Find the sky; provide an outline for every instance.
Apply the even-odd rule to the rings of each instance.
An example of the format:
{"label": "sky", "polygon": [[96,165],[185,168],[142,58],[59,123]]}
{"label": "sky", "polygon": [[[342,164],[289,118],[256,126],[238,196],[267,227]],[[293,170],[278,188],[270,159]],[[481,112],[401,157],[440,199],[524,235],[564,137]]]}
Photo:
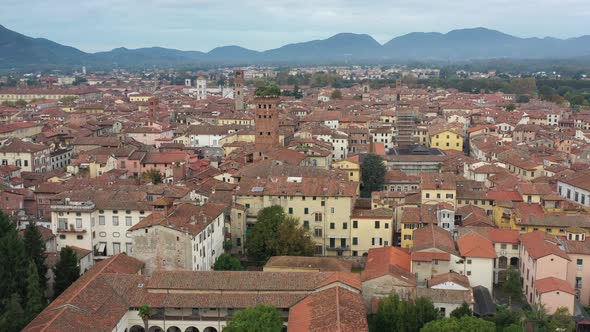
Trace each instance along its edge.
{"label": "sky", "polygon": [[0,0],[0,24],[10,29],[32,37],[42,37],[89,52],[106,51],[119,47],[135,48],[157,46],[187,50],[208,51],[218,46],[237,45],[256,50],[273,49],[289,43],[327,38],[339,32],[367,33],[381,43],[410,32],[447,32],[454,29],[478,27],[486,27],[521,37],[551,37],[566,38],[590,34],[590,0],[353,0],[108,0]]}

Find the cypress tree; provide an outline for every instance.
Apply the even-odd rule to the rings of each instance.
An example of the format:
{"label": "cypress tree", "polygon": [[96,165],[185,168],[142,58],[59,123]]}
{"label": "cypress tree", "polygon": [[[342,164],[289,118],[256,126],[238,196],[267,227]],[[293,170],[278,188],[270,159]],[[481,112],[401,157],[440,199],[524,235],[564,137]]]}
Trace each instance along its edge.
{"label": "cypress tree", "polygon": [[29,264],[28,274],[27,279],[27,295],[25,309],[25,317],[27,321],[31,321],[34,317],[42,311],[44,307],[44,298],[43,293],[41,289],[40,283],[39,276],[37,272],[36,264],[31,260]]}
{"label": "cypress tree", "polygon": [[76,253],[72,248],[68,247],[63,247],[60,252],[60,260],[56,265],[54,269],[55,277],[55,284],[54,293],[55,299],[64,291],[74,282],[77,280],[80,275],[80,268],[78,265],[78,259]]}
{"label": "cypress tree", "polygon": [[34,222],[30,222],[25,229],[23,239],[26,253],[31,260],[35,263],[36,267],[36,271],[38,271],[39,281],[40,286],[43,291],[46,289],[46,280],[47,266],[45,265],[46,251],[45,241],[42,238],[42,236]]}
{"label": "cypress tree", "polygon": [[[15,224],[10,221],[7,215],[0,211],[0,299],[9,300],[15,293],[18,297],[19,301],[25,297],[26,293],[26,277],[28,262],[23,243],[19,235]],[[3,313],[10,301],[0,302],[0,313]]]}
{"label": "cypress tree", "polygon": [[24,316],[24,312],[20,303],[21,299],[17,293],[13,293],[10,297],[10,299],[7,304],[6,309],[2,316],[0,318],[0,331],[13,332],[17,332],[21,330],[24,325],[25,321]]}

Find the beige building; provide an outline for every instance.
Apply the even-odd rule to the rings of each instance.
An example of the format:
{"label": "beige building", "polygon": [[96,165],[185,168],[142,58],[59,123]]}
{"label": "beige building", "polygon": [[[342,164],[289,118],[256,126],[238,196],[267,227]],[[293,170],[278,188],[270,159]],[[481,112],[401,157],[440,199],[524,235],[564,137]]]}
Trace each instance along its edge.
{"label": "beige building", "polygon": [[393,210],[388,208],[380,208],[371,210],[363,209],[355,209],[352,214],[351,218],[352,222],[351,239],[351,244],[352,256],[366,256],[371,248],[376,248],[393,245],[393,234],[394,230],[393,215]]}
{"label": "beige building", "polygon": [[19,139],[9,139],[0,145],[0,161],[2,166],[13,165],[19,167],[21,171],[30,172],[43,173],[50,170],[50,148],[44,145],[23,141]]}

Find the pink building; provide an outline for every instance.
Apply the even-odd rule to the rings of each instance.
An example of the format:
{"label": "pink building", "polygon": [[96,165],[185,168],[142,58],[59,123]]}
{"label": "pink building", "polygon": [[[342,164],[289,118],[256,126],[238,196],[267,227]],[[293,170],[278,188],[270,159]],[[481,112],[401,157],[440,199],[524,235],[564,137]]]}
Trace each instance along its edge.
{"label": "pink building", "polygon": [[549,314],[553,314],[557,308],[562,306],[568,308],[569,312],[573,314],[574,304],[573,288],[566,282],[568,270],[568,266],[571,260],[567,253],[560,247],[557,237],[543,232],[532,232],[520,235],[521,246],[520,251],[521,263],[520,267],[521,277],[523,280],[523,290],[527,301],[531,304],[540,303],[544,304]]}
{"label": "pink building", "polygon": [[585,236],[581,240],[577,241],[565,237],[561,237],[564,248],[571,260],[568,265],[567,278],[568,283],[574,288],[577,297],[582,305],[586,306],[590,305],[590,240],[586,239]]}

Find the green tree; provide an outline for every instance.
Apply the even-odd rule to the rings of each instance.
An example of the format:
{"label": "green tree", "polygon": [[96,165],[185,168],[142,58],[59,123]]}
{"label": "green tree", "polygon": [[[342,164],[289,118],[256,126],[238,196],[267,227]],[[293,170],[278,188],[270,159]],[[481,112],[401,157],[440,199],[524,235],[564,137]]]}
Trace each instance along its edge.
{"label": "green tree", "polygon": [[529,309],[524,311],[525,317],[528,322],[533,324],[536,331],[544,331],[548,328],[549,319],[544,304],[536,303],[531,305]]}
{"label": "green tree", "polygon": [[[13,294],[17,295],[20,300],[26,297],[26,279],[22,277],[27,275],[28,260],[25,251],[23,242],[18,233],[15,223],[11,222],[7,215],[0,211],[0,254],[0,283],[0,299],[9,299]],[[2,312],[6,303],[0,303],[0,313]]]}
{"label": "green tree", "polygon": [[142,320],[144,324],[144,330],[148,332],[149,322],[150,317],[151,319],[152,314],[152,310],[150,306],[146,305],[142,305],[139,309],[138,315]]}
{"label": "green tree", "polygon": [[223,248],[226,253],[229,253],[232,249],[233,248],[233,244],[231,240],[225,240],[223,244]]}
{"label": "green tree", "polygon": [[331,99],[342,99],[342,92],[338,89],[334,89],[331,95]]}
{"label": "green tree", "polygon": [[290,216],[286,216],[283,221],[278,227],[276,240],[277,246],[273,255],[286,256],[312,256],[314,253],[315,244],[314,243],[309,235],[307,230],[299,226],[299,222],[297,218]]}
{"label": "green tree", "polygon": [[248,308],[238,312],[231,318],[223,332],[282,332],[283,322],[279,312],[275,307],[266,305],[260,305],[253,308]]}
{"label": "green tree", "polygon": [[519,95],[516,100],[517,103],[528,103],[530,101],[530,97],[526,95]]}
{"label": "green tree", "polygon": [[217,271],[239,271],[244,270],[244,269],[239,260],[239,259],[236,258],[230,255],[231,254],[224,253],[217,258],[214,264],[213,269]]}
{"label": "green tree", "polygon": [[508,306],[502,305],[504,306],[498,306],[495,314],[494,319],[496,326],[498,332],[502,332],[506,330],[516,329],[513,326],[520,328],[520,324],[522,315],[523,314],[519,311],[510,310]]}
{"label": "green tree", "polygon": [[430,300],[425,298],[417,298],[413,304],[406,301],[401,300],[397,294],[393,294],[379,301],[377,313],[369,318],[370,327],[370,331],[388,331],[411,332],[417,332],[427,323],[439,318],[439,313]]}
{"label": "green tree", "polygon": [[35,263],[36,267],[36,271],[38,271],[39,280],[41,289],[44,291],[46,287],[46,282],[47,266],[45,265],[46,253],[45,255],[46,249],[45,243],[39,230],[34,222],[30,222],[27,226],[24,232],[23,239],[25,251],[28,257]]}
{"label": "green tree", "polygon": [[20,99],[15,102],[15,104],[16,106],[21,108],[27,106],[27,101]]}
{"label": "green tree", "polygon": [[32,259],[29,264],[27,279],[27,295],[25,309],[25,315],[27,322],[30,321],[38,314],[43,310],[44,306],[44,298],[41,286],[40,281],[35,262]]}
{"label": "green tree", "polygon": [[471,316],[464,316],[460,318],[453,317],[451,318],[445,318],[427,323],[419,332],[470,332],[474,331],[483,332],[495,332],[496,328],[493,322]]}
{"label": "green tree", "polygon": [[522,284],[520,278],[520,272],[515,268],[509,268],[507,271],[507,276],[506,280],[502,282],[502,288],[506,293],[509,297],[509,306],[511,306],[513,298],[519,300],[522,298]]}
{"label": "green tree", "polygon": [[460,318],[464,316],[472,316],[472,311],[467,303],[464,302],[461,306],[457,308],[450,313],[450,316],[456,318]]}
{"label": "green tree", "polygon": [[361,166],[361,179],[362,183],[361,188],[361,197],[371,197],[371,193],[374,191],[378,191],[382,190],[386,168],[384,164],[381,156],[374,154],[367,154],[364,159]]}
{"label": "green tree", "polygon": [[143,173],[143,178],[148,179],[153,183],[151,184],[157,184],[162,183],[162,175],[159,169],[153,168],[152,168],[144,172]]}
{"label": "green tree", "polygon": [[78,264],[78,260],[76,252],[71,248],[66,246],[60,250],[60,258],[54,269],[55,279],[54,293],[55,299],[64,291],[74,282],[79,278],[80,274],[80,268]]}
{"label": "green tree", "polygon": [[575,330],[575,324],[570,314],[568,309],[565,307],[559,307],[551,317],[549,321],[548,327],[548,331],[552,331],[571,332]]}
{"label": "green tree", "polygon": [[25,324],[25,314],[20,302],[22,301],[20,297],[16,292],[10,296],[4,312],[0,317],[0,331],[12,332],[16,332],[20,331]]}
{"label": "green tree", "polygon": [[246,242],[246,249],[248,257],[252,261],[262,265],[272,256],[280,255],[297,256],[306,256],[313,255],[314,251],[314,244],[306,230],[298,226],[298,220],[291,217],[286,216],[282,207],[276,205],[261,210],[258,215],[256,224]]}
{"label": "green tree", "polygon": [[505,109],[507,109],[505,110],[511,112],[514,111],[516,109],[516,105],[512,104],[508,104],[510,105],[507,105]]}
{"label": "green tree", "polygon": [[258,87],[255,91],[255,95],[259,97],[277,97],[281,95],[281,92],[279,87],[274,83],[268,83],[267,85],[260,87]]}

